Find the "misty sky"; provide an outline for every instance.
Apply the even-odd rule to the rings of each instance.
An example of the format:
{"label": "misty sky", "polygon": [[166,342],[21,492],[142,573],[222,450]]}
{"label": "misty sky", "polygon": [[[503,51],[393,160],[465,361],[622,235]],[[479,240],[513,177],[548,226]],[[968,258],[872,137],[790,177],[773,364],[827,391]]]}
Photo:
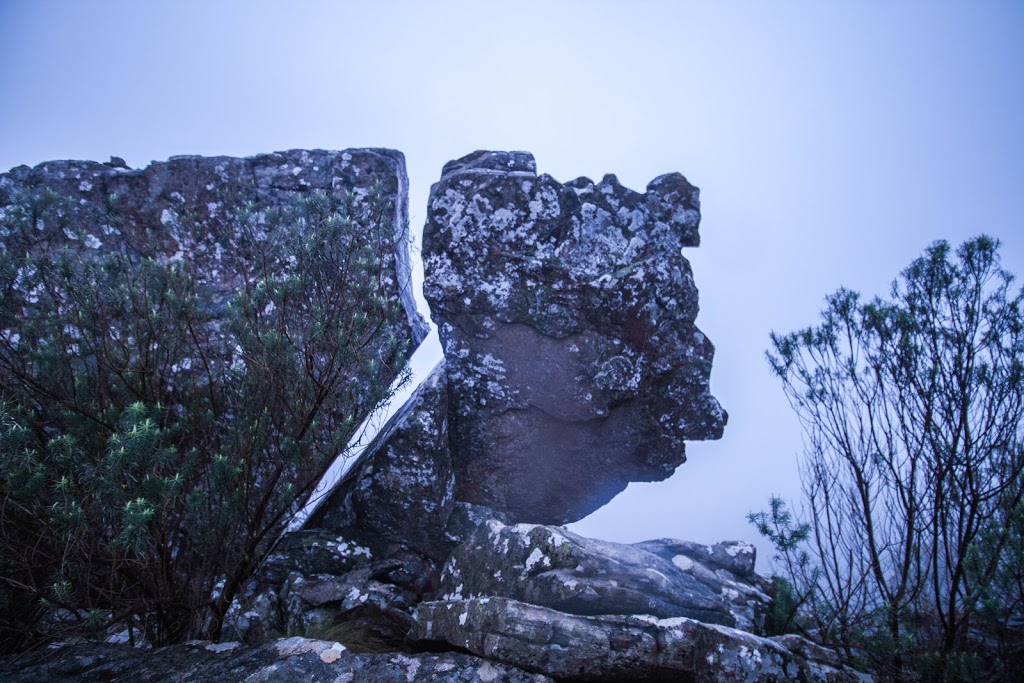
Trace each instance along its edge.
{"label": "misty sky", "polygon": [[702,299],[698,325],[718,348],[710,387],[731,416],[722,441],[689,445],[689,459],[668,482],[635,485],[573,529],[584,534],[622,542],[669,536],[704,542],[756,538],[744,515],[763,506],[770,493],[796,496],[800,428],[763,356],[771,329],[783,332],[814,323],[826,294],[844,285],[869,295],[885,293],[895,275],[936,238],[958,243],[983,231],[1003,241],[1003,266],[1024,277],[1024,76],[1024,3],[1016,2],[580,2],[291,2],[0,0],[0,171],[53,159],[124,159],[135,168],[179,154],[244,156],[294,148],[390,147],[403,151],[409,164],[411,229],[420,234],[428,192],[445,162],[478,149],[523,149],[535,154],[539,169],[562,181],[611,173],[639,192],[660,173],[679,171],[702,190],[702,247],[688,251]]}

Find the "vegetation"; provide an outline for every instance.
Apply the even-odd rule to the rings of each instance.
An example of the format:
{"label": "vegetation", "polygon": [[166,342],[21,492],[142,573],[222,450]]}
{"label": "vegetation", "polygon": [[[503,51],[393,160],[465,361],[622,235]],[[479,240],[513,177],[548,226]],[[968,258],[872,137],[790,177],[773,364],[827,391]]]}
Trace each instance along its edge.
{"label": "vegetation", "polygon": [[[0,218],[0,541],[0,649],[23,646],[27,637],[71,627],[102,629],[124,623],[130,636],[158,645],[194,638],[218,638],[227,607],[331,462],[344,451],[355,428],[376,405],[389,397],[391,379],[402,376],[407,352],[400,304],[391,296],[393,240],[388,204],[379,193],[342,199],[323,193],[298,194],[284,209],[236,205],[224,234],[245,267],[234,264],[227,286],[188,258],[167,255],[166,230],[142,231],[122,223],[115,196],[90,224],[90,235],[67,218],[80,210],[48,190],[19,198]],[[113,248],[91,237],[121,232]]]}
{"label": "vegetation", "polygon": [[1000,268],[997,241],[979,236],[953,251],[946,242],[936,242],[893,283],[890,299],[863,301],[855,292],[841,290],[829,297],[819,325],[785,335],[773,334],[769,360],[805,430],[807,448],[803,462],[804,513],[798,520],[774,497],[769,511],[750,515],[750,521],[775,545],[777,567],[789,588],[794,618],[787,626],[841,650],[850,662],[865,664],[885,680],[967,680],[1000,675],[1021,664],[1024,527],[1024,291],[1012,291],[1013,277]]}

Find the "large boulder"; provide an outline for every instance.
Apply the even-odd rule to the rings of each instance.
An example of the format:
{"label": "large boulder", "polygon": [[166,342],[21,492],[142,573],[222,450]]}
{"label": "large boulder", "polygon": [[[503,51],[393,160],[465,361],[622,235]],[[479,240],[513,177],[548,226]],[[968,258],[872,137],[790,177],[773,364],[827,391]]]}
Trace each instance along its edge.
{"label": "large boulder", "polygon": [[[761,630],[770,604],[762,581],[753,571],[753,546],[737,543],[702,546],[667,540],[628,545],[586,538],[558,527],[523,524],[508,526],[493,520],[478,528],[472,537],[453,552],[442,572],[438,594],[449,601],[496,595],[579,615],[620,614],[643,614],[666,618],[682,616],[756,632]],[[720,555],[731,560],[735,557],[749,558],[749,566],[736,566],[714,561]]]}
{"label": "large boulder", "polygon": [[389,548],[386,554],[379,554],[347,537],[325,529],[308,529],[287,534],[233,603],[225,619],[225,637],[253,644],[263,642],[274,634],[315,635],[340,631],[380,650],[400,650],[412,622],[413,610],[420,601],[435,598],[439,582],[439,565],[429,557],[410,550]]}
{"label": "large boulder", "polygon": [[429,602],[420,604],[411,638],[424,647],[452,647],[499,662],[548,675],[560,681],[672,681],[734,683],[861,683],[871,679],[843,667],[836,654],[796,637],[763,638],[735,629],[703,623],[685,618],[661,619],[651,616],[578,616],[509,599],[484,597],[465,600]]}
{"label": "large boulder", "polygon": [[537,175],[533,157],[526,153],[479,152],[445,165],[441,180],[432,187],[424,233],[425,295],[437,324],[448,365],[451,440],[457,499],[507,513],[513,521],[560,524],[578,520],[609,501],[630,482],[666,479],[685,458],[684,441],[719,438],[728,417],[707,389],[714,348],[694,324],[698,309],[696,286],[682,248],[698,246],[699,191],[677,173],[652,180],[644,194],[626,189],[611,174],[596,184],[584,177],[563,185],[547,175]]}

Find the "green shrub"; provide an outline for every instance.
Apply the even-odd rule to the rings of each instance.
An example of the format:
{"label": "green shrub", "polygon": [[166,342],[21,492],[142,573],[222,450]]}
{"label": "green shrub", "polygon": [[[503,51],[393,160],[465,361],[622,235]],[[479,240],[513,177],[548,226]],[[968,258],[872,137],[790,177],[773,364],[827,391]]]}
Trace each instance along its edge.
{"label": "green shrub", "polygon": [[95,217],[95,230],[122,231],[116,247],[89,248],[70,222],[67,200],[47,191],[20,197],[0,218],[0,602],[0,647],[17,647],[29,631],[45,633],[69,624],[102,628],[121,622],[157,646],[192,638],[218,638],[223,617],[238,589],[257,566],[330,463],[345,450],[356,426],[391,392],[391,379],[406,378],[404,314],[392,292],[394,244],[388,205],[376,191],[361,199],[316,193],[298,195],[282,209],[236,204],[226,231],[233,251],[250,266],[220,277],[231,285],[230,293],[187,257],[167,255],[165,233],[122,226],[115,196]]}
{"label": "green shrub", "polygon": [[750,515],[751,522],[775,545],[777,567],[798,596],[797,624],[805,634],[841,650],[849,662],[863,662],[884,680],[959,681],[1004,671],[1003,662],[1021,659],[1024,561],[1021,533],[1024,528],[1024,290],[1014,288],[1014,276],[1000,267],[999,242],[981,235],[954,249],[946,242],[935,242],[894,281],[889,298],[865,299],[845,288],[828,297],[818,325],[784,335],[774,334],[768,358],[804,428],[806,448],[802,472],[804,519],[793,520],[773,497],[771,511]]}

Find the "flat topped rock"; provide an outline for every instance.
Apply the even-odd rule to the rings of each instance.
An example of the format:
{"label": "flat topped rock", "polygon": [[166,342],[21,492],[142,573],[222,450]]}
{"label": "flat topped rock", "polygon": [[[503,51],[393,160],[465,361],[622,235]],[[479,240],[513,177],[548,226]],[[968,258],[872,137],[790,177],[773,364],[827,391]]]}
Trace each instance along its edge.
{"label": "flat topped rock", "polygon": [[728,417],[707,389],[714,348],[694,324],[698,309],[696,286],[682,248],[699,244],[699,191],[677,173],[656,178],[642,194],[624,187],[611,174],[596,184],[584,177],[563,185],[547,175],[536,176],[533,156],[522,152],[477,152],[446,165],[442,179],[432,188],[424,234],[425,294],[437,322],[448,365],[450,442],[456,479],[456,499],[506,513],[512,521],[560,524],[578,520],[607,502],[631,482],[666,479],[685,458],[685,441],[720,438]]}
{"label": "flat topped rock", "polygon": [[215,307],[229,299],[252,266],[238,247],[239,214],[246,204],[262,211],[285,208],[295,196],[316,192],[341,197],[351,194],[354,204],[364,203],[374,190],[392,204],[384,218],[391,225],[394,242],[393,254],[379,254],[382,269],[389,273],[390,295],[401,300],[407,323],[394,331],[414,349],[429,331],[413,300],[408,242],[407,177],[403,153],[387,149],[352,149],[344,150],[290,150],[242,158],[230,157],[178,156],[134,170],[115,156],[108,162],[67,160],[47,161],[34,167],[20,166],[0,175],[0,212],[26,195],[48,189],[67,204],[62,214],[64,225],[56,232],[57,246],[67,246],[87,253],[143,243],[160,259],[187,260],[195,265],[208,294],[206,304]]}

